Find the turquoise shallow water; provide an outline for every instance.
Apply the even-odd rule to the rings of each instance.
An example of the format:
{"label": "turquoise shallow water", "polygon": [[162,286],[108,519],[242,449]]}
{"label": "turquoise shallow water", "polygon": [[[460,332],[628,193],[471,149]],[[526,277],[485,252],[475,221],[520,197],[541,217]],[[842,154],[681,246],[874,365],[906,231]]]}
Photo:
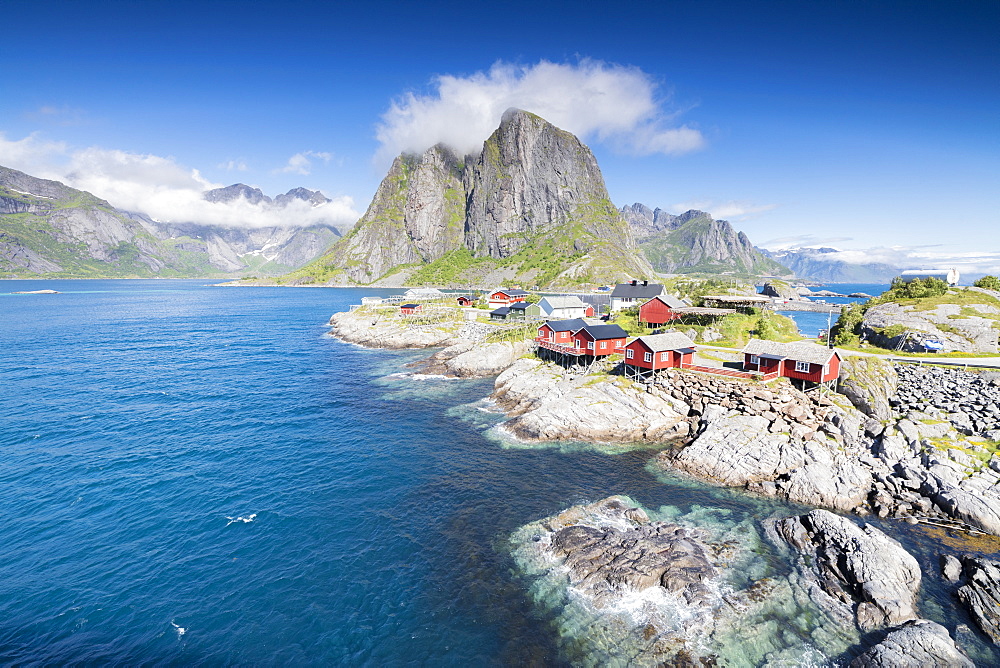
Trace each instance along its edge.
{"label": "turquoise shallow water", "polygon": [[[533,606],[513,567],[506,540],[514,528],[577,503],[623,492],[650,507],[719,507],[740,520],[790,508],[691,483],[660,481],[646,469],[650,451],[606,454],[587,448],[508,449],[484,432],[495,419],[476,408],[492,381],[416,380],[389,376],[421,353],[365,350],[328,337],[325,320],[372,290],[211,288],[196,281],[8,281],[0,291],[56,289],[59,295],[0,295],[0,633],[0,663],[464,665],[562,663],[549,618]],[[932,585],[927,599],[941,618],[960,614]],[[917,535],[909,539],[924,563],[938,558],[932,546]]]}

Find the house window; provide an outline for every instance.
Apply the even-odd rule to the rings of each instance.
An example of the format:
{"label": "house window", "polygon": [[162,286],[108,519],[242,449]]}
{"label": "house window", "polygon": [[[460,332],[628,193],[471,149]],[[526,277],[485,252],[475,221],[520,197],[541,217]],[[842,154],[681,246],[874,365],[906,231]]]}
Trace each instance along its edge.
{"label": "house window", "polygon": [[629,359],[633,359],[634,355],[634,353],[633,349],[629,348],[630,349],[626,349],[626,358]]}
{"label": "house window", "polygon": [[594,350],[594,341],[588,341],[587,344],[587,348],[590,350]]}
{"label": "house window", "polygon": [[669,352],[662,352],[661,354],[661,358],[660,358],[662,362],[667,362],[669,359]]}
{"label": "house window", "polygon": [[607,342],[605,341],[601,341],[600,346],[601,349],[603,350],[607,348]]}
{"label": "house window", "polygon": [[750,364],[759,365],[760,362],[760,358],[756,355],[751,355],[750,358]]}
{"label": "house window", "polygon": [[796,361],[795,368],[795,372],[808,373],[810,370],[810,363],[803,361]]}
{"label": "house window", "polygon": [[644,355],[644,361],[647,362],[652,362],[653,354],[650,352],[645,352]]}

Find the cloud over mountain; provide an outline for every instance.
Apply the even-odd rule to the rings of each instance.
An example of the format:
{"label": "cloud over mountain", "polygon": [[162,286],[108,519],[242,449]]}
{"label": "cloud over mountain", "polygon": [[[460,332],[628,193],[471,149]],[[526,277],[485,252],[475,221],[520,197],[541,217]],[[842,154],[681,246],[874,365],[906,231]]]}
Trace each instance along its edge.
{"label": "cloud over mountain", "polygon": [[543,61],[527,67],[497,61],[487,72],[477,72],[467,76],[441,75],[432,80],[433,92],[426,94],[409,93],[394,101],[378,125],[376,136],[381,145],[376,157],[382,163],[402,152],[419,153],[438,143],[444,143],[463,153],[477,152],[496,126],[505,110],[513,106],[534,113],[583,139],[604,142],[622,152],[641,155],[657,153],[680,154],[700,149],[706,144],[700,130],[675,123],[676,112],[667,111],[665,96],[658,96],[658,86],[651,77],[640,69],[584,58],[576,64],[562,64]]}
{"label": "cloud over mountain", "polygon": [[[0,133],[0,164],[38,177],[60,181],[72,187],[88,191],[121,209],[143,213],[157,220],[168,222],[192,222],[239,227],[262,227],[296,225],[305,226],[321,222],[348,226],[359,218],[352,198],[343,195],[321,206],[298,200],[288,202],[283,208],[248,202],[244,199],[221,202],[207,202],[203,196],[205,191],[223,186],[205,179],[198,170],[178,164],[173,158],[92,147],[72,150],[64,143],[41,140],[35,134],[13,142]],[[308,152],[311,156],[325,159],[325,155]]]}

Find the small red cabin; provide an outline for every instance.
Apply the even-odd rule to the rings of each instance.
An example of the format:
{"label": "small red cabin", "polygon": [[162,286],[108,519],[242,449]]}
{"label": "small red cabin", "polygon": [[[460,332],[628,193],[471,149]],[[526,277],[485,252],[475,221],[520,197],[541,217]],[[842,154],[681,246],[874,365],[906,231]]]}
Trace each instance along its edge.
{"label": "small red cabin", "polygon": [[465,307],[472,306],[477,300],[474,296],[468,295],[457,296],[457,302],[459,306]]}
{"label": "small red cabin", "polygon": [[839,374],[841,359],[836,350],[806,342],[783,343],[753,339],[744,347],[744,369],[765,374],[774,373],[792,379],[819,384],[835,380]]}
{"label": "small red cabin", "polygon": [[506,306],[518,302],[523,301],[528,297],[529,293],[523,290],[517,289],[511,289],[501,288],[491,292],[489,296],[488,302],[490,306]]}
{"label": "small red cabin", "polygon": [[573,343],[571,333],[587,325],[582,319],[569,319],[571,320],[552,321],[548,321],[538,327],[538,334],[535,341],[545,341],[571,347]]}
{"label": "small red cabin", "polygon": [[572,333],[572,337],[576,348],[586,350],[585,354],[598,357],[612,354],[624,347],[628,334],[619,325],[587,325]]}
{"label": "small red cabin", "polygon": [[659,295],[650,299],[639,306],[639,322],[651,325],[661,325],[680,318],[680,314],[674,310],[687,306],[677,298],[667,295]]}
{"label": "small red cabin", "polygon": [[669,368],[678,368],[692,365],[695,347],[693,342],[684,334],[677,332],[637,337],[625,346],[625,364],[643,369],[654,371]]}
{"label": "small red cabin", "polygon": [[418,312],[422,309],[422,304],[414,303],[408,303],[400,306],[400,315],[411,315]]}

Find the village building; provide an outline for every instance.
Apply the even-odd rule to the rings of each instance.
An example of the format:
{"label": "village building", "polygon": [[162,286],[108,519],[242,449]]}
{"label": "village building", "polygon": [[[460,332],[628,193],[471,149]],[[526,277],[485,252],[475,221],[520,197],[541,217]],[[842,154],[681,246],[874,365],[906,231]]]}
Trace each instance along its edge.
{"label": "village building", "polygon": [[670,295],[660,294],[640,304],[639,309],[639,322],[649,325],[660,325],[668,323],[681,317],[677,310],[689,306],[680,299]]}
{"label": "village building", "polygon": [[582,301],[578,296],[550,296],[542,298],[538,303],[530,306],[526,313],[530,317],[541,317],[549,319],[567,319],[587,317],[592,317],[596,314],[593,306]]}
{"label": "village building", "polygon": [[439,298],[445,296],[443,292],[437,288],[425,287],[408,289],[404,294],[405,299],[424,299],[426,300]]}
{"label": "village building", "polygon": [[944,281],[952,286],[956,285],[960,279],[960,272],[956,269],[953,268],[949,269],[906,270],[900,273],[900,278],[906,283],[919,279],[934,278]]}
{"label": "village building", "polygon": [[507,320],[510,314],[510,307],[505,306],[495,309],[490,312],[490,316],[491,320],[502,321]]}
{"label": "village building", "polygon": [[680,368],[693,365],[693,358],[695,351],[695,345],[687,336],[679,332],[671,332],[661,334],[640,336],[624,346],[624,360],[626,376],[637,378],[654,373],[659,370],[671,368]]}
{"label": "village building", "polygon": [[456,299],[459,306],[463,307],[467,307],[472,306],[478,301],[476,297],[472,295],[459,295]]}
{"label": "village building", "polygon": [[527,302],[521,301],[511,304],[509,307],[508,319],[526,320],[526,311],[532,305]]}
{"label": "village building", "polygon": [[598,357],[609,355],[617,352],[621,353],[628,337],[627,332],[618,325],[602,324],[604,325],[587,325],[572,333],[575,348],[585,350],[583,354]]}
{"label": "village building", "polygon": [[409,303],[400,305],[400,315],[412,315],[422,310],[422,305],[418,303]]}
{"label": "village building", "polygon": [[572,346],[572,333],[588,324],[582,319],[570,319],[568,320],[548,321],[539,326],[537,331],[536,342],[546,341],[555,344],[566,346]]}
{"label": "village building", "polygon": [[512,289],[500,288],[490,292],[488,300],[489,307],[499,307],[506,306],[521,301],[528,297],[529,293],[523,290],[517,289]]}
{"label": "village building", "polygon": [[718,307],[731,308],[746,313],[754,309],[764,308],[771,303],[771,299],[767,297],[758,295],[708,295],[702,297],[703,304],[707,307]]}
{"label": "village building", "polygon": [[662,284],[651,284],[647,281],[640,281],[634,280],[627,283],[616,285],[610,296],[610,310],[614,312],[637,305],[664,293],[664,288]]}
{"label": "village building", "polygon": [[744,348],[744,369],[767,375],[774,374],[800,381],[801,386],[835,383],[839,375],[841,359],[837,351],[817,344],[806,342],[785,343],[753,339]]}

